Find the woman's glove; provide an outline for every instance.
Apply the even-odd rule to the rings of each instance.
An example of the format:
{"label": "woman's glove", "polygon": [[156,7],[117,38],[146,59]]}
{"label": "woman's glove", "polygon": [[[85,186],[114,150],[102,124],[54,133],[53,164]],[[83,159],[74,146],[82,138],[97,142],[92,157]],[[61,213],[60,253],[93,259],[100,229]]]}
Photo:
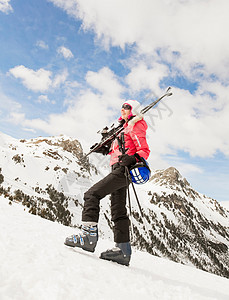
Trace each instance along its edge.
{"label": "woman's glove", "polygon": [[127,166],[127,167],[135,164],[136,163],[136,159],[134,155],[122,154],[124,155],[120,155],[119,158],[119,162],[121,166]]}

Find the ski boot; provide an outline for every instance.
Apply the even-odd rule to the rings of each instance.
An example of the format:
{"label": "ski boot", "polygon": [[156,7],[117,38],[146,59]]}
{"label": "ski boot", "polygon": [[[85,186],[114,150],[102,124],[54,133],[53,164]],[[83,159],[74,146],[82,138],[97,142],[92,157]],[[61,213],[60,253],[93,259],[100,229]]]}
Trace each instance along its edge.
{"label": "ski boot", "polygon": [[127,243],[116,243],[114,248],[113,248],[101,253],[100,258],[106,260],[116,262],[119,264],[129,266],[129,264],[131,256],[131,247],[129,242],[125,242]]}
{"label": "ski boot", "polygon": [[82,225],[81,231],[83,231],[77,235],[73,235],[69,237],[67,237],[64,244],[71,247],[77,247],[81,248],[86,251],[93,252],[95,251],[95,249],[98,239],[98,230],[97,225],[91,226],[93,225]]}

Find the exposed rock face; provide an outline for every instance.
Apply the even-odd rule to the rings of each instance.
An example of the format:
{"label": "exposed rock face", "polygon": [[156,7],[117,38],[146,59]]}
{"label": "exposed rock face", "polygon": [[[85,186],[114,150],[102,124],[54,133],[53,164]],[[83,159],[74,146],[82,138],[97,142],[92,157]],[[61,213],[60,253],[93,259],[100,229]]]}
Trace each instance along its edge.
{"label": "exposed rock face", "polygon": [[[90,171],[90,167],[94,167],[89,165],[89,158],[84,158],[84,155],[82,147],[79,141],[75,139],[70,139],[65,137],[60,136],[58,139],[43,138],[32,141],[36,146],[40,143],[44,142],[52,146],[56,146],[61,148],[65,151],[66,151],[70,153],[78,159],[78,163],[84,168],[88,171]],[[51,156],[57,160],[59,155],[56,151],[52,152],[51,150],[49,150],[43,154]],[[25,143],[25,140],[21,140],[21,142]]]}
{"label": "exposed rock face", "polygon": [[[33,142],[36,145],[43,142],[47,143],[48,145],[57,146],[63,148],[63,150],[67,151],[71,153],[79,159],[83,156],[83,150],[81,145],[79,141],[77,140],[63,139],[65,138],[61,137],[56,140],[54,140],[45,138],[43,139],[38,139]],[[26,142],[26,140],[21,140],[22,143]]]}
{"label": "exposed rock face", "polygon": [[186,179],[187,178],[183,178],[177,169],[173,167],[170,167],[164,170],[160,170],[156,171],[154,175],[152,176],[150,180],[153,180],[161,185],[168,186],[172,188],[175,186],[179,187],[182,186],[188,188],[186,187],[190,187],[190,185]]}
{"label": "exposed rock face", "polygon": [[177,192],[182,192],[191,197],[194,199],[198,194],[190,185],[190,183],[185,179],[187,178],[183,178],[177,169],[173,167],[170,167],[164,170],[156,170],[155,172],[150,179],[150,181],[152,181],[157,184],[164,187],[169,188]]}

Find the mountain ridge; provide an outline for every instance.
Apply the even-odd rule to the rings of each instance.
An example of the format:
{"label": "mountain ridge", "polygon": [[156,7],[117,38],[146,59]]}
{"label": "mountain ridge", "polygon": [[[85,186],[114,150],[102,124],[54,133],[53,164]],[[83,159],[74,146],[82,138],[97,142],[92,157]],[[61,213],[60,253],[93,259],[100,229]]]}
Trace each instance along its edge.
{"label": "mountain ridge", "polygon": [[[189,264],[206,271],[229,278],[229,264],[228,260],[229,248],[229,212],[221,206],[218,202],[195,191],[187,180],[173,166],[164,170],[156,170],[152,172],[152,176],[149,182],[143,186],[138,186],[137,189],[144,215],[143,221],[135,201],[133,191],[131,193],[133,218],[132,222],[135,234],[134,243],[137,249],[145,250],[151,254],[164,257],[183,264]],[[21,202],[30,213],[70,226],[80,227],[84,192],[94,183],[100,179],[108,170],[95,167],[88,159],[82,161],[83,151],[80,142],[67,136],[49,137],[40,137],[29,140],[17,140],[1,134],[0,139],[0,149],[1,153],[0,166],[0,192],[11,204],[12,201]],[[109,208],[109,196],[101,201],[100,234],[112,240],[112,226]]]}

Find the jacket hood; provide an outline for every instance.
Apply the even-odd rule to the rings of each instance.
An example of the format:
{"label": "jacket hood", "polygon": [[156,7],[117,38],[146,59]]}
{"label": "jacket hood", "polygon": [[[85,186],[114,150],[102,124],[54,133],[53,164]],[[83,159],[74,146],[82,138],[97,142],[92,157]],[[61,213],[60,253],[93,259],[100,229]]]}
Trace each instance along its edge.
{"label": "jacket hood", "polygon": [[126,104],[128,104],[132,107],[131,112],[133,115],[137,115],[140,114],[141,107],[140,103],[136,100],[128,100],[124,102],[123,105]]}

